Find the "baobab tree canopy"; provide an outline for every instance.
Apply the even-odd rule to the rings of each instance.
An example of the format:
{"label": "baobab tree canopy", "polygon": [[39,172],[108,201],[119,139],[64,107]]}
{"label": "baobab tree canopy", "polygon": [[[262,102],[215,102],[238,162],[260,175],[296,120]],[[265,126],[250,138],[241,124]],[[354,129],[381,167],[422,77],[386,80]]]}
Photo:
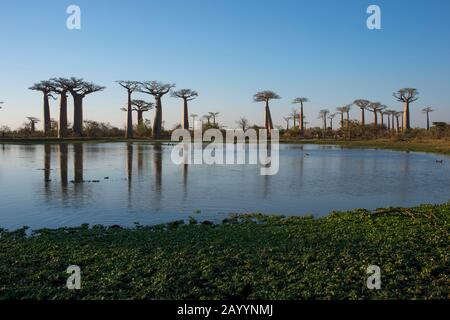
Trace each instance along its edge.
{"label": "baobab tree canopy", "polygon": [[140,82],[136,81],[126,81],[120,80],[116,82],[124,88],[131,92],[138,91],[136,90],[140,89]]}
{"label": "baobab tree canopy", "polygon": [[254,101],[257,102],[266,102],[273,99],[281,99],[281,97],[279,95],[272,91],[263,91],[256,93],[254,96]]}
{"label": "baobab tree canopy", "polygon": [[292,103],[295,104],[302,104],[306,102],[309,102],[309,99],[305,97],[297,97],[299,98],[295,98]]}
{"label": "baobab tree canopy", "polygon": [[411,88],[403,88],[393,94],[396,99],[401,102],[406,102],[411,103],[418,100],[419,99],[418,95],[419,93],[417,89]]}
{"label": "baobab tree canopy", "polygon": [[362,109],[366,109],[371,103],[370,101],[363,99],[360,99],[356,100],[352,103],[354,104],[358,107]]}
{"label": "baobab tree canopy", "polygon": [[140,88],[138,91],[152,95],[156,97],[160,97],[168,93],[171,89],[175,87],[175,84],[166,84],[161,82],[155,81],[146,81],[140,83]]}
{"label": "baobab tree canopy", "polygon": [[172,97],[180,98],[185,99],[188,101],[194,100],[198,95],[199,94],[195,91],[190,89],[180,89],[182,90],[174,91],[171,93]]}

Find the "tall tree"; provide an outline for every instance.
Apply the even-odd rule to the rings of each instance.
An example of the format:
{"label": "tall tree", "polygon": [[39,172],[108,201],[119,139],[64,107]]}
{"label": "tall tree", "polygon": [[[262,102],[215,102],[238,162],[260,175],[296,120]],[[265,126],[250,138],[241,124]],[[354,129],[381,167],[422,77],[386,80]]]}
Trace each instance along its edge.
{"label": "tall tree", "polygon": [[270,131],[274,129],[271,114],[270,112],[269,101],[275,99],[280,99],[281,97],[273,91],[270,91],[266,90],[268,91],[263,91],[259,92],[254,95],[254,101],[257,102],[265,102],[265,109],[264,126],[266,130],[267,130],[270,135]]}
{"label": "tall tree", "polygon": [[290,115],[290,116],[293,120],[293,128],[294,130],[297,126],[297,120],[298,114],[296,109],[293,109]]}
{"label": "tall tree", "polygon": [[396,128],[397,134],[400,130],[400,118],[402,117],[403,113],[401,112],[395,112],[394,115],[396,119]]}
{"label": "tall tree", "polygon": [[132,113],[133,109],[132,98],[132,93],[139,90],[141,85],[139,82],[135,81],[125,81],[121,80],[116,82],[119,84],[119,85],[127,90],[127,120],[126,139],[132,139],[133,137],[133,126]]}
{"label": "tall tree", "polygon": [[292,103],[295,104],[300,104],[299,121],[299,128],[302,136],[303,135],[304,135],[305,124],[304,121],[305,118],[304,113],[304,103],[309,102],[309,99],[305,97],[297,97],[299,98],[295,98]]}
{"label": "tall tree", "polygon": [[336,109],[340,115],[340,120],[341,118],[340,125],[342,130],[344,127],[344,119],[345,107],[340,107],[336,108]]}
{"label": "tall tree", "polygon": [[220,113],[218,112],[209,112],[209,114],[213,121],[213,126],[216,126],[217,122],[216,123],[216,118],[218,117]]}
{"label": "tall tree", "polygon": [[182,90],[174,91],[171,93],[172,97],[179,98],[183,99],[183,119],[182,126],[183,124],[183,129],[189,130],[189,119],[188,106],[188,102],[193,100],[198,96],[197,92],[190,89],[180,89]]}
{"label": "tall tree", "polygon": [[287,131],[291,128],[289,127],[290,121],[292,118],[291,116],[290,116],[288,117],[283,117],[283,118],[286,122],[286,131]]}
{"label": "tall tree", "polygon": [[373,124],[376,129],[378,126],[378,113],[387,108],[380,103],[378,102],[372,102],[367,106],[367,110],[373,113],[374,115],[374,117]]}
{"label": "tall tree", "polygon": [[50,112],[49,97],[51,97],[51,94],[54,88],[53,83],[53,82],[49,80],[45,80],[34,84],[34,85],[29,88],[31,90],[40,91],[43,93],[44,99],[43,103],[44,105],[44,131],[45,135],[49,135],[51,131],[51,121]]}
{"label": "tall tree", "polygon": [[333,122],[334,118],[340,113],[333,113],[329,115],[328,118],[330,121],[330,128],[332,132],[333,130]]}
{"label": "tall tree", "polygon": [[154,138],[160,138],[161,136],[163,123],[162,116],[162,97],[168,93],[171,89],[175,87],[175,84],[166,84],[156,81],[147,81],[141,83],[141,87],[139,90],[140,92],[152,95],[155,99],[156,109],[155,115],[153,123],[153,128],[152,133]]}
{"label": "tall tree", "polygon": [[247,118],[243,117],[242,117],[236,122],[240,128],[245,132],[248,127],[248,122]]}
{"label": "tall tree", "polygon": [[431,107],[427,107],[422,110],[422,111],[425,115],[426,113],[427,121],[427,131],[431,130],[430,129],[430,120],[429,113],[435,112],[434,111]]}
{"label": "tall tree", "polygon": [[27,117],[27,118],[29,121],[30,128],[32,133],[34,133],[36,128],[35,127],[38,122],[40,122],[40,120],[38,118],[34,117]]}
{"label": "tall tree", "polygon": [[211,117],[211,115],[207,114],[203,116],[203,119],[207,120],[207,124],[210,125]]}
{"label": "tall tree", "polygon": [[105,89],[105,87],[97,85],[93,83],[87,82],[80,78],[71,77],[66,83],[66,85],[73,98],[74,104],[74,111],[73,132],[75,136],[83,136],[83,99],[88,95]]}
{"label": "tall tree", "polygon": [[192,129],[194,132],[195,128],[195,121],[198,116],[198,114],[190,114],[190,116],[192,119],[192,124],[193,122]]}
{"label": "tall tree", "polygon": [[[144,119],[143,114],[154,108],[154,103],[145,101],[143,100],[135,99],[133,100],[132,101],[132,110],[136,112],[137,113],[138,125],[140,126],[144,125]],[[128,111],[127,108],[126,111]]]}
{"label": "tall tree", "polygon": [[404,120],[404,127],[405,129],[409,129],[411,128],[410,123],[410,104],[418,100],[419,99],[418,95],[419,93],[417,89],[411,88],[405,88],[401,89],[397,92],[392,95],[400,102],[403,102],[404,104],[403,116]]}
{"label": "tall tree", "polygon": [[51,80],[54,87],[52,91],[60,96],[60,104],[58,130],[58,138],[66,138],[68,135],[68,128],[67,105],[67,94],[69,89],[68,85],[70,80],[63,78],[53,78]]}
{"label": "tall tree", "polygon": [[350,116],[351,104],[347,105],[343,107],[342,108],[343,111],[346,115],[347,116],[346,127],[348,130],[350,127]]}
{"label": "tall tree", "polygon": [[324,137],[326,132],[327,127],[326,123],[327,117],[330,112],[328,109],[323,109],[319,111],[319,118],[323,120],[323,123]]}
{"label": "tall tree", "polygon": [[361,109],[361,124],[364,128],[365,124],[365,111],[370,104],[371,102],[367,100],[361,99],[359,99],[354,101],[354,104]]}

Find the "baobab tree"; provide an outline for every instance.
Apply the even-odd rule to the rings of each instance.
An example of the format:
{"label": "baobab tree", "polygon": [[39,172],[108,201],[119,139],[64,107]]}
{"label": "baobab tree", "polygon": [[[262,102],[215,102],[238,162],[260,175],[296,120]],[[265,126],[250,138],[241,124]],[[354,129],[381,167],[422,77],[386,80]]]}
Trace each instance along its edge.
{"label": "baobab tree", "polygon": [[343,129],[344,125],[344,119],[345,107],[340,107],[336,108],[336,109],[340,115],[340,116],[341,122],[340,120],[341,129]]}
{"label": "baobab tree", "polygon": [[326,132],[327,127],[326,123],[327,117],[330,112],[328,109],[323,109],[319,111],[319,119],[322,119],[323,121],[323,123],[324,137]]}
{"label": "baobab tree", "polygon": [[75,136],[83,136],[83,99],[88,95],[105,89],[105,87],[97,85],[93,83],[87,82],[80,78],[71,77],[66,83],[66,85],[73,98],[74,106],[74,111],[73,132]]}
{"label": "baobab tree", "polygon": [[248,127],[248,122],[247,118],[243,117],[241,117],[236,123],[238,124],[239,128],[243,130],[243,132],[244,130],[245,132]]}
{"label": "baobab tree", "polygon": [[149,110],[153,109],[154,105],[154,103],[145,101],[143,100],[136,99],[132,100],[132,110],[136,112],[137,113],[138,125],[143,127],[144,123],[144,118],[143,116],[144,112],[148,112]]}
{"label": "baobab tree", "polygon": [[52,78],[51,80],[53,84],[53,92],[60,96],[59,124],[58,133],[58,138],[67,138],[68,134],[67,99],[67,94],[69,89],[68,85],[70,80],[63,78]]}
{"label": "baobab tree", "polygon": [[189,119],[188,106],[188,102],[193,100],[198,96],[197,92],[190,89],[180,89],[182,90],[174,91],[171,93],[172,97],[178,98],[182,99],[184,104],[183,107],[183,119],[182,126],[183,124],[183,129],[189,130]]}
{"label": "baobab tree", "polygon": [[345,112],[347,116],[347,122],[346,124],[348,130],[350,126],[350,113],[351,107],[352,105],[350,104],[348,105],[347,105],[343,107]]}
{"label": "baobab tree", "polygon": [[29,88],[31,90],[37,91],[41,91],[43,93],[44,101],[43,100],[44,107],[43,105],[44,113],[44,131],[45,135],[48,135],[51,131],[51,123],[50,110],[49,97],[52,97],[51,93],[53,92],[54,88],[53,82],[49,80],[45,80],[34,84],[34,85]]}
{"label": "baobab tree", "polygon": [[35,127],[38,122],[40,122],[40,120],[38,118],[34,117],[28,117],[26,118],[30,121],[29,122],[31,133],[34,133],[35,131]]}
{"label": "baobab tree", "polygon": [[127,90],[128,99],[127,104],[127,123],[126,138],[128,139],[132,139],[133,137],[133,128],[132,113],[133,109],[132,98],[132,93],[140,89],[140,83],[136,81],[116,81],[119,85]]}
{"label": "baobab tree", "polygon": [[290,115],[290,116],[293,120],[293,128],[294,130],[297,126],[296,123],[297,125],[296,119],[297,121],[297,117],[298,115],[297,110],[293,109]]}
{"label": "baobab tree", "polygon": [[213,121],[213,126],[216,126],[217,122],[216,124],[216,119],[219,115],[221,113],[217,112],[209,112],[209,114]]}
{"label": "baobab tree", "polygon": [[397,134],[400,130],[400,118],[402,117],[403,113],[404,112],[395,112],[394,115],[396,119],[396,128]]}
{"label": "baobab tree", "polygon": [[290,117],[283,117],[284,121],[286,121],[286,131],[290,130],[289,129],[290,120],[293,118],[289,116]]}
{"label": "baobab tree", "polygon": [[190,114],[190,116],[192,119],[192,124],[193,122],[192,129],[194,132],[195,128],[195,121],[198,116],[198,114]]}
{"label": "baobab tree", "polygon": [[385,109],[386,107],[380,103],[378,102],[372,102],[367,106],[367,110],[373,113],[374,115],[374,119],[373,124],[376,129],[378,126],[378,113]]}
{"label": "baobab tree", "polygon": [[330,114],[328,117],[328,118],[330,121],[330,128],[332,132],[333,129],[333,122],[334,118],[340,113],[332,113],[334,114]]}
{"label": "baobab tree", "polygon": [[268,129],[269,135],[271,130],[273,130],[273,124],[271,114],[270,112],[269,101],[274,99],[278,99],[282,98],[279,95],[272,91],[261,91],[263,92],[259,92],[254,95],[254,101],[257,102],[265,102],[265,109],[264,126],[267,131]]}
{"label": "baobab tree", "polygon": [[427,107],[422,110],[422,111],[425,115],[426,113],[427,121],[427,131],[431,130],[430,129],[430,120],[429,113],[434,112],[434,111],[431,107]]}
{"label": "baobab tree", "polygon": [[207,124],[210,125],[211,123],[210,124],[211,119],[211,115],[207,114],[202,117],[204,120],[207,120]]}
{"label": "baobab tree", "polygon": [[357,99],[359,100],[356,100],[352,103],[354,104],[361,109],[361,124],[364,128],[365,124],[365,111],[370,104],[371,102],[367,100],[361,99]]}
{"label": "baobab tree", "polygon": [[175,87],[175,84],[167,84],[156,81],[147,81],[145,82],[141,82],[141,86],[139,90],[140,92],[154,96],[155,100],[155,104],[156,110],[153,123],[153,128],[152,133],[154,138],[161,138],[163,120],[162,119],[162,97],[168,93],[171,89]]}
{"label": "baobab tree", "polygon": [[299,121],[299,128],[301,132],[302,136],[304,133],[304,125],[305,127],[304,118],[304,103],[309,102],[309,99],[305,97],[297,97],[299,98],[295,98],[292,103],[295,104],[300,104]]}
{"label": "baobab tree", "polygon": [[403,116],[404,120],[404,128],[406,129],[410,129],[410,104],[418,100],[419,99],[418,95],[419,93],[417,89],[411,88],[405,88],[401,89],[397,92],[392,95],[400,102],[403,102],[404,104]]}

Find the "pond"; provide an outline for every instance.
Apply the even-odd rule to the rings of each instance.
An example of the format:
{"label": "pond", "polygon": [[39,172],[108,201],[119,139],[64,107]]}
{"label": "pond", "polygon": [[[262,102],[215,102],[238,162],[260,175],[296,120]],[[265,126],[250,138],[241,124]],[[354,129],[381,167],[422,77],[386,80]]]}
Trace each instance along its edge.
{"label": "pond", "polygon": [[423,203],[442,203],[450,200],[450,156],[365,149],[346,149],[335,146],[284,144],[280,146],[279,174],[271,176],[261,176],[259,165],[175,165],[171,160],[172,145],[165,144],[138,143],[87,143],[83,144],[10,145],[0,144],[0,188],[1,192],[0,227],[11,229],[28,226],[34,229],[44,227],[78,226],[82,223],[131,226],[136,222],[143,224],[157,224],[193,217],[198,220],[220,221],[231,213],[261,212],[268,214],[299,215],[312,214],[320,217],[332,211],[359,208],[373,209],[389,206],[411,206]]}

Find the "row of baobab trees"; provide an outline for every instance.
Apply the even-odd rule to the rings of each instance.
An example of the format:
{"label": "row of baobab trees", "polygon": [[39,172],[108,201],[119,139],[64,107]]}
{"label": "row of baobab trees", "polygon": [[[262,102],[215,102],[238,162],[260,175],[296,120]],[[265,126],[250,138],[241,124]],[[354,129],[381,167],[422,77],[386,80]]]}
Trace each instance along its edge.
{"label": "row of baobab trees", "polygon": [[[172,97],[181,99],[183,103],[181,128],[189,129],[189,118],[188,103],[198,97],[198,92],[188,89],[174,90],[176,84],[153,81],[116,81],[127,93],[127,107],[122,109],[127,113],[126,138],[133,138],[133,111],[137,112],[138,118],[138,125],[142,125],[144,121],[143,116],[144,112],[154,108],[155,112],[152,128],[152,134],[154,138],[160,138],[162,134],[163,114],[162,98],[170,92]],[[90,94],[105,90],[104,86],[97,85],[79,78],[72,77],[70,78],[54,78],[37,83],[28,89],[42,92],[44,100],[44,133],[49,134],[51,130],[51,123],[49,99],[59,97],[59,118],[58,137],[63,138],[68,137],[67,118],[67,100],[68,94],[72,95],[74,108],[73,135],[79,137],[83,135],[83,99]],[[373,123],[376,128],[379,122],[377,115],[381,115],[381,124],[384,125],[384,115],[389,117],[388,125],[394,127],[394,119],[396,119],[397,129],[400,129],[399,118],[403,118],[401,128],[410,129],[410,104],[418,100],[418,91],[413,88],[403,88],[393,94],[396,100],[403,103],[404,107],[402,112],[391,111],[383,104],[362,99],[356,100],[352,103],[337,109],[338,113],[331,114],[327,108],[320,111],[320,116],[323,120],[325,130],[327,126],[326,120],[330,118],[330,125],[332,129],[332,121],[339,113],[341,117],[341,126],[344,126],[345,121],[344,117],[347,116],[347,126],[350,122],[349,115],[351,107],[355,105],[361,109],[361,125],[365,127],[365,111],[372,112],[374,119]],[[278,94],[272,91],[262,91],[254,94],[254,102],[265,102],[264,117],[264,128],[270,131],[274,129],[269,103],[272,100],[281,98]],[[295,126],[298,117],[300,131],[303,136],[305,128],[304,104],[309,102],[308,98],[298,97],[293,100],[293,104],[300,105],[299,113],[293,116]],[[155,103],[133,99],[133,93],[141,93],[150,95],[154,97]],[[218,113],[211,112],[206,117],[209,123],[212,117],[215,126]],[[430,107],[423,110],[427,115],[427,127],[429,130],[429,113],[433,111]],[[33,128],[38,120],[30,116],[30,122]],[[195,123],[196,114],[190,114]]]}
{"label": "row of baobab trees", "polygon": [[[360,126],[365,127],[366,123],[366,111],[373,113],[373,125],[376,129],[380,124],[383,129],[386,124],[386,128],[398,131],[411,128],[410,115],[410,104],[418,100],[418,90],[413,88],[405,88],[399,90],[393,94],[396,100],[404,104],[403,111],[396,111],[391,109],[387,106],[379,102],[374,102],[363,99],[359,99],[347,105],[337,108],[335,113],[331,113],[329,109],[323,109],[319,111],[319,118],[322,119],[324,131],[328,128],[333,129],[333,120],[340,114],[340,120],[341,128],[349,129],[350,123],[350,111],[353,105],[357,107],[361,110]],[[283,117],[287,124],[286,129],[289,130],[289,123],[293,119],[295,129],[298,118],[299,129],[302,135],[304,133],[305,125],[305,119],[303,107],[304,103],[309,102],[308,98],[303,97],[294,99],[293,104],[301,104],[300,111],[295,110],[287,117]],[[430,119],[429,114],[434,111],[430,106],[421,110],[427,116],[427,130],[430,130]],[[280,98],[273,91],[266,94],[274,99]],[[387,122],[383,121],[387,115]],[[329,120],[329,126],[327,126],[327,120]]]}
{"label": "row of baobab trees", "polygon": [[[127,119],[126,138],[133,138],[133,127],[132,112],[135,111],[138,115],[138,124],[142,125],[144,121],[143,114],[151,109],[156,108],[155,117],[153,123],[152,133],[155,138],[161,138],[163,121],[162,112],[162,98],[170,91],[172,96],[183,100],[183,118],[182,127],[188,129],[189,125],[188,102],[196,98],[198,95],[196,91],[189,89],[173,90],[176,84],[167,84],[156,81],[147,81],[143,82],[133,81],[117,81],[117,83],[127,91],[127,107],[122,109],[127,112]],[[47,136],[51,132],[51,125],[50,108],[49,99],[59,97],[59,107],[58,138],[64,138],[68,136],[67,105],[67,98],[69,94],[72,96],[74,104],[73,135],[80,138],[83,134],[83,101],[86,96],[96,92],[103,91],[105,87],[88,82],[83,79],[73,77],[71,78],[54,78],[37,83],[28,89],[43,92],[44,118],[44,131]],[[154,103],[141,100],[133,100],[132,95],[136,92],[152,95],[156,101]],[[38,119],[29,117],[33,128]],[[218,113],[211,113],[210,116],[214,117],[214,122]]]}

